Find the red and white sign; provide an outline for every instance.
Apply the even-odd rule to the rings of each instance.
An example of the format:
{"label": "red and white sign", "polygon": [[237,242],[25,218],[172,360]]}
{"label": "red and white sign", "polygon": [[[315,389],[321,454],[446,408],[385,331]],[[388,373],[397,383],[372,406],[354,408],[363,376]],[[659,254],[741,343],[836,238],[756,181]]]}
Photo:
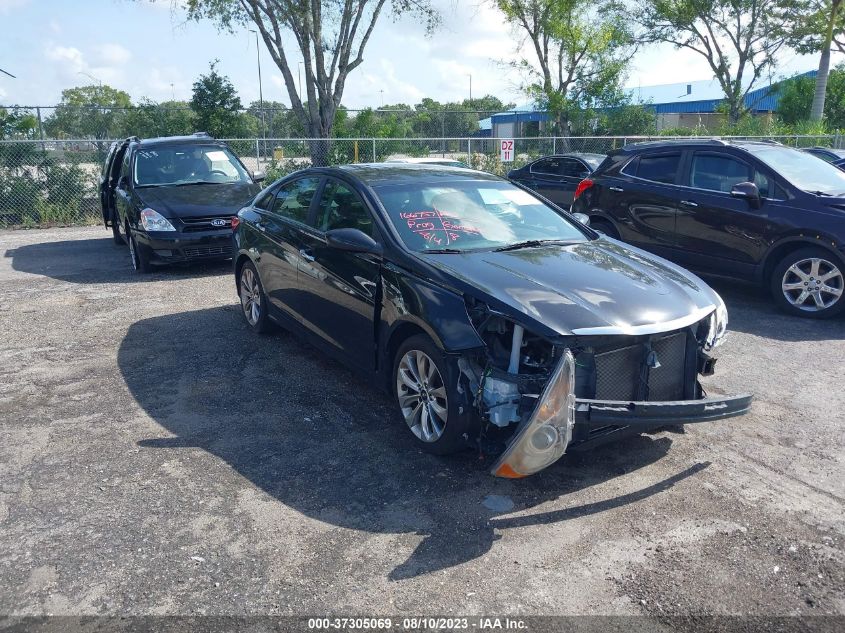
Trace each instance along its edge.
{"label": "red and white sign", "polygon": [[513,162],[514,158],[514,139],[500,139],[500,158],[501,162]]}

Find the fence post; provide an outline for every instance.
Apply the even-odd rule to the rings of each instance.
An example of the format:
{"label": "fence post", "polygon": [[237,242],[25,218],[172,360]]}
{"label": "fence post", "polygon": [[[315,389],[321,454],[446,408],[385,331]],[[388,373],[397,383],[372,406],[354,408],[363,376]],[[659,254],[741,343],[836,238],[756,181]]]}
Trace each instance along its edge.
{"label": "fence post", "polygon": [[471,160],[471,154],[472,156],[471,147],[471,138],[468,138],[467,141],[468,156],[468,160]]}
{"label": "fence post", "polygon": [[441,149],[442,157],[445,158],[446,147],[446,143],[445,138],[446,138],[445,131],[445,111],[441,111]]}
{"label": "fence post", "polygon": [[552,137],[553,145],[553,150],[552,154],[556,154],[556,137],[554,136]]}
{"label": "fence post", "polygon": [[259,140],[260,139],[256,138],[255,143],[256,155],[256,159],[257,163],[256,170],[261,170],[260,149],[259,144]]}
{"label": "fence post", "polygon": [[41,107],[36,107],[37,118],[38,124],[38,129],[42,147],[42,152],[47,150],[44,141],[44,136],[42,120],[41,113]]}
{"label": "fence post", "polygon": [[372,142],[372,162],[377,162],[376,155],[376,141],[375,137],[373,137]]}

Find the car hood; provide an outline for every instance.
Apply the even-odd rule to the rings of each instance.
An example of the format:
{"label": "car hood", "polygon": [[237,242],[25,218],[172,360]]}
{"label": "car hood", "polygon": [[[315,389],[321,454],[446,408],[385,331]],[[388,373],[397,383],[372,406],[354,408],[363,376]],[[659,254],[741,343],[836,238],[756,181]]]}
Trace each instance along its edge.
{"label": "car hood", "polygon": [[717,294],[696,276],[658,257],[607,238],[564,245],[552,245],[501,252],[486,251],[457,254],[422,254],[422,258],[453,279],[461,289],[488,303],[491,308],[509,312],[517,319],[521,313],[535,321],[534,332],[561,335],[582,334],[643,334],[677,329],[703,318],[722,301]]}
{"label": "car hood", "polygon": [[222,183],[220,184],[204,184],[152,187],[136,189],[136,192],[141,199],[142,203],[169,218],[213,216],[218,215],[234,215],[252,199],[260,189],[258,185],[251,183]]}

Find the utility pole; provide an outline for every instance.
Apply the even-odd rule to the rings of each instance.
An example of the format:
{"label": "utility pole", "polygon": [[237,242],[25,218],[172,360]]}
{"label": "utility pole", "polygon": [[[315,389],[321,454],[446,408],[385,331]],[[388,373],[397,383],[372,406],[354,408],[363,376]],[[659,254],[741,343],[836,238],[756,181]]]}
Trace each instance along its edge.
{"label": "utility pole", "polygon": [[[257,30],[249,29],[249,31],[255,34],[258,78],[259,86],[259,101],[261,113],[263,146],[263,150],[266,154],[266,132],[265,113],[263,103],[263,92],[260,59],[260,50]],[[260,159],[258,165],[260,168]]]}

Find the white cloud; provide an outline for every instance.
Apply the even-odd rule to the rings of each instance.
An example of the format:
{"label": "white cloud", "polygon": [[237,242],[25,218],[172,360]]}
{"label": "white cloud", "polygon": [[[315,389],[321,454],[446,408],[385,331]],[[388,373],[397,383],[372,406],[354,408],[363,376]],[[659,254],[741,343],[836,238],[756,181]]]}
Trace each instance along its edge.
{"label": "white cloud", "polygon": [[30,0],[0,0],[0,14],[8,13],[15,9],[20,8],[28,4]]}
{"label": "white cloud", "polygon": [[94,48],[96,54],[95,58],[95,62],[104,65],[121,65],[125,64],[130,60],[132,56],[129,50],[118,44],[112,43],[99,45]]}

